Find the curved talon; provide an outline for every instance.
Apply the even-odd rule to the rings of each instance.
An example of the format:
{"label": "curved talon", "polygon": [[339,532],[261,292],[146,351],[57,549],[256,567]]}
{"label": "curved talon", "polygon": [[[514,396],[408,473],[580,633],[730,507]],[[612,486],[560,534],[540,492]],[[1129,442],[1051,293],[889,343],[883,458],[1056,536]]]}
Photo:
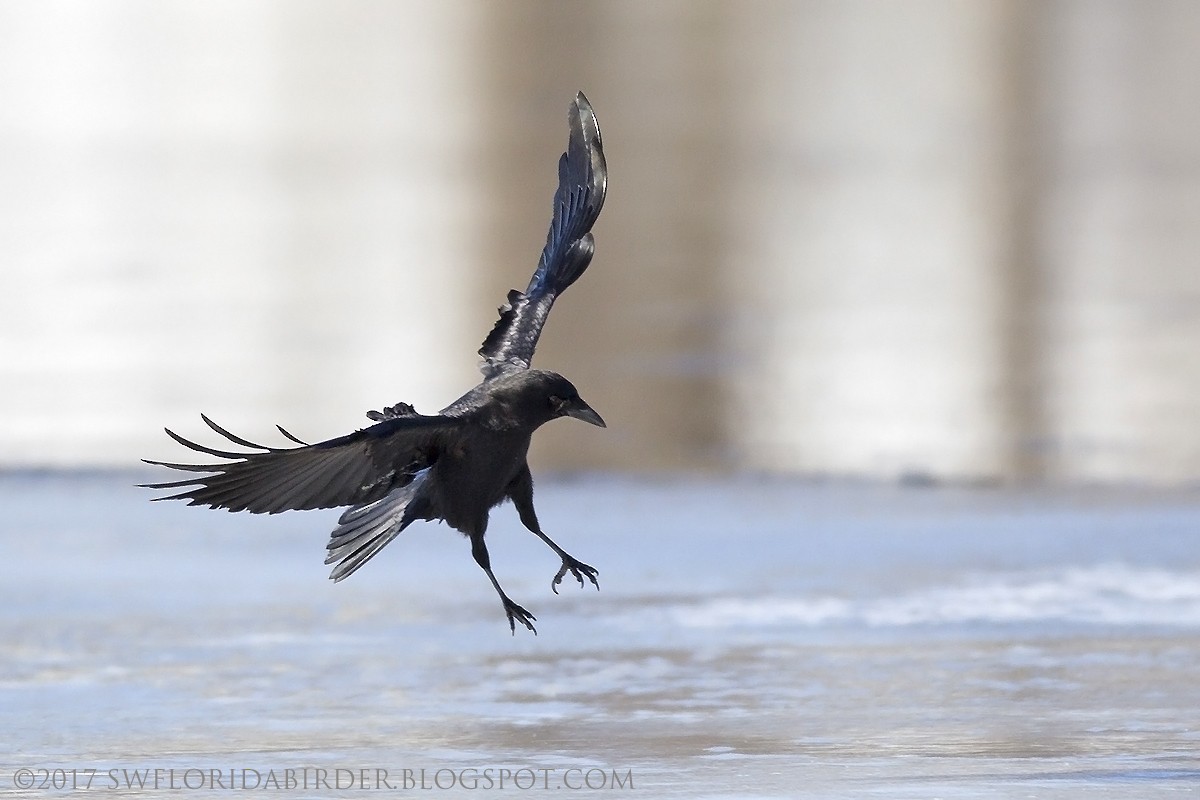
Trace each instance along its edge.
{"label": "curved talon", "polygon": [[537,620],[533,614],[509,599],[505,598],[504,607],[510,626],[511,633],[515,636],[515,629],[517,620],[537,636],[537,632],[532,622]]}
{"label": "curved talon", "polygon": [[552,590],[558,595],[558,586],[568,572],[576,578],[582,588],[586,586],[584,576],[599,590],[599,586],[597,577],[598,571],[594,568],[577,560],[564,558],[562,565],[552,581]]}

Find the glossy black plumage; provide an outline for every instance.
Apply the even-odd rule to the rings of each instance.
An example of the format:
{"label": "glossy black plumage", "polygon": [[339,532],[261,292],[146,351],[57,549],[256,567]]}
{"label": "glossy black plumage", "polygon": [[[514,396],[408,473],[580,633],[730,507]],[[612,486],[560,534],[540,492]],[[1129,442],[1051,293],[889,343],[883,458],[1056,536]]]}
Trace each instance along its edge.
{"label": "glossy black plumage", "polygon": [[603,205],[606,189],[606,168],[598,123],[582,92],[569,109],[569,148],[560,158],[552,221],[537,269],[524,293],[513,290],[479,352],[484,380],[437,415],[421,415],[404,402],[367,415],[376,423],[352,434],[308,445],[281,428],[280,432],[298,447],[268,447],[232,434],[202,415],[203,420],[217,435],[246,450],[217,449],[166,432],[186,448],[225,460],[203,464],[148,461],[190,474],[185,479],[149,484],[149,488],[182,490],[159,499],[187,500],[189,504],[257,514],[347,506],[328,542],[326,563],[335,565],[330,577],[338,582],[360,568],[415,520],[443,520],[470,538],[473,555],[498,592],[513,632],[518,621],[533,631],[534,616],[508,598],[492,572],[484,539],[491,507],[512,499],[523,524],[549,545],[563,561],[551,584],[554,590],[568,572],[585,586],[585,578],[598,587],[595,569],[570,556],[541,531],[532,502],[533,484],[526,458],[532,432],[551,419],[567,415],[603,427],[605,422],[581,399],[572,383],[556,373],[529,368],[551,305],[587,268],[595,251],[591,229]]}
{"label": "glossy black plumage", "polygon": [[581,92],[569,112],[570,137],[567,151],[559,158],[559,185],[554,197],[552,221],[538,267],[524,292],[510,291],[506,305],[500,309],[500,318],[478,352],[484,359],[481,368],[487,378],[511,369],[528,369],[540,334],[554,299],[580,277],[590,263],[594,252],[594,240],[590,231],[602,208],[605,199],[607,174],[598,122]]}

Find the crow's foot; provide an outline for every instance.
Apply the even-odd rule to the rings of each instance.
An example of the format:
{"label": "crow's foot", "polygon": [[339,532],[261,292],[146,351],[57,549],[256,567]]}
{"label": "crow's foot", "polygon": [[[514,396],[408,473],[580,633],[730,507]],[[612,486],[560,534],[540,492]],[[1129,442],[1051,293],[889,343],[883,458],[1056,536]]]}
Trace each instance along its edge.
{"label": "crow's foot", "polygon": [[515,626],[518,621],[536,635],[537,631],[532,623],[536,621],[536,617],[531,613],[506,597],[502,598],[504,607],[510,626],[511,633],[515,636]]}
{"label": "crow's foot", "polygon": [[585,576],[599,591],[599,586],[597,578],[598,571],[594,568],[569,556],[564,556],[562,566],[552,581],[552,590],[557,594],[559,585],[568,572],[576,578],[581,587],[585,587]]}

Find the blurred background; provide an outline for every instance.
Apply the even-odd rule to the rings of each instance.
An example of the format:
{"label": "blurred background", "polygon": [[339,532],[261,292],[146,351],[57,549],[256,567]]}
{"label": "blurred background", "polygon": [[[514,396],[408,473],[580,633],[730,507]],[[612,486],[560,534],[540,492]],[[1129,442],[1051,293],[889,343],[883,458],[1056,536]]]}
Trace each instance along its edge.
{"label": "blurred background", "polygon": [[[652,797],[1131,798],[1200,786],[1195,710],[1200,701],[1200,232],[1200,3],[1193,0],[830,0],[808,2],[377,0],[0,0],[0,638],[0,785],[5,797],[45,797],[16,783],[18,768],[352,767],[599,766],[627,770]],[[496,571],[509,593],[537,615],[540,635],[510,634],[495,596],[460,538],[442,525],[415,526],[353,580],[332,585],[321,562],[334,511],[252,518],[147,502],[139,458],[181,459],[162,427],[214,444],[199,412],[249,439],[286,445],[274,423],[311,442],[369,424],[363,412],[404,400],[431,414],[477,383],[477,351],[509,289],[525,287],[545,239],[570,100],[582,88],[599,114],[611,176],[592,268],[555,306],[534,363],[567,374],[610,427],[556,421],[534,439],[539,514],[559,544],[600,569],[603,592],[548,585],[560,562],[505,509],[492,515],[488,541]]]}
{"label": "blurred background", "polygon": [[558,422],[535,440],[535,469],[760,471],[907,480],[1197,483],[1200,466],[1200,4],[1185,0],[1045,2],[490,2],[65,1],[0,4],[0,466],[134,466],[138,457],[178,457],[161,426],[204,438],[199,411],[251,439],[268,439],[276,422],[311,442],[367,424],[363,411],[404,400],[431,414],[477,381],[475,352],[508,288],[524,288],[544,240],[569,102],[578,88],[589,94],[604,132],[611,182],[591,270],[555,307],[536,364],[565,373],[610,423],[607,431]]}

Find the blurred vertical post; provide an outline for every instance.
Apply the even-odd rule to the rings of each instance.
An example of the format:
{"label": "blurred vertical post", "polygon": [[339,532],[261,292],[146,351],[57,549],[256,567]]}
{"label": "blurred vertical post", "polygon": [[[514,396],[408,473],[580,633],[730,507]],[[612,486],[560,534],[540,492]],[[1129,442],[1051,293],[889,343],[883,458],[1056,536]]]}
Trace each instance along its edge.
{"label": "blurred vertical post", "polygon": [[730,383],[730,408],[741,462],[755,467],[808,473],[992,479],[1014,473],[1005,321],[1013,293],[1005,275],[1012,218],[1006,117],[1012,97],[1006,82],[1009,32],[1003,3],[933,2],[777,3],[738,18],[734,117],[740,122],[730,211],[736,233],[724,284],[739,308],[732,341],[741,367]]}
{"label": "blurred vertical post", "polygon": [[597,255],[587,275],[560,300],[540,344],[536,365],[564,372],[610,424],[606,432],[566,424],[534,441],[534,457],[561,468],[705,468],[718,463],[727,436],[718,389],[720,327],[725,307],[716,296],[717,272],[722,263],[723,127],[726,103],[722,56],[723,25],[732,5],[678,1],[653,3],[629,1],[600,4],[517,2],[486,5],[492,48],[486,57],[494,100],[488,110],[493,196],[502,201],[489,208],[487,265],[496,277],[482,281],[480,307],[491,310],[509,287],[523,288],[544,240],[556,178],[555,160],[565,143],[565,107],[579,88],[587,93],[599,116],[610,167],[609,201],[596,227]]}
{"label": "blurred vertical post", "polygon": [[1045,256],[1055,267],[1048,289],[1050,362],[1047,373],[1052,429],[1048,455],[1053,475],[1077,480],[1177,482],[1200,478],[1200,103],[1200,46],[1200,4],[1183,0],[1157,0],[1141,3],[1051,3],[1044,12],[1044,102],[1049,125],[1045,162],[1047,193],[1043,206]]}
{"label": "blurred vertical post", "polygon": [[274,75],[272,143],[265,154],[276,189],[277,218],[269,267],[275,296],[265,350],[282,363],[268,404],[281,408],[302,397],[315,413],[342,420],[337,427],[365,423],[362,411],[403,400],[430,414],[452,401],[478,377],[471,355],[479,322],[467,313],[466,302],[477,279],[482,241],[477,233],[485,202],[480,182],[481,120],[475,41],[482,35],[474,2],[337,4],[280,2],[275,7],[271,39],[279,58]]}
{"label": "blurred vertical post", "polygon": [[464,298],[479,245],[471,233],[478,229],[476,45],[475,3],[190,2],[134,0],[102,4],[66,1],[0,5],[0,168],[7,184],[0,202],[0,250],[4,255],[0,304],[3,392],[0,448],[5,464],[136,464],[135,457],[173,455],[161,424],[193,432],[201,409],[253,439],[283,421],[307,439],[345,432],[367,408],[406,399],[430,412],[451,401],[474,376]]}
{"label": "blurred vertical post", "polygon": [[995,268],[999,270],[999,335],[1001,375],[1000,400],[997,410],[1002,435],[999,441],[1000,477],[1031,483],[1050,477],[1048,454],[1050,435],[1046,372],[1048,368],[1046,297],[1050,264],[1046,257],[1041,220],[1044,212],[1045,180],[1045,105],[1041,89],[1045,51],[1039,31],[1046,6],[1034,0],[1009,0],[996,5],[994,21],[999,82],[995,124],[998,140],[997,169],[993,172],[998,200],[995,210],[995,226],[1001,237]]}

